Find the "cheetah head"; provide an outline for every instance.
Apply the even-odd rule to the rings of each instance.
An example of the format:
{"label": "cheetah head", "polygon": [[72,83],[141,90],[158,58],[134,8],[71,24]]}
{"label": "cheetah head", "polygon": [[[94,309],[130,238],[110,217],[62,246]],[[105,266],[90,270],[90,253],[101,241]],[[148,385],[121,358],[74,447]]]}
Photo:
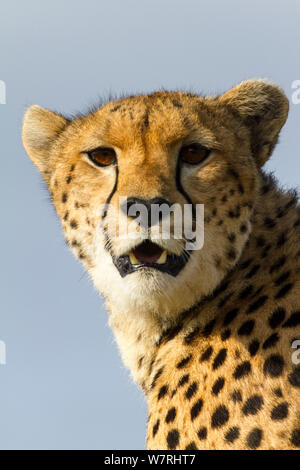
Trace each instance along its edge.
{"label": "cheetah head", "polygon": [[[141,315],[148,313],[162,317],[169,317],[189,307],[213,291],[237,262],[251,232],[251,217],[259,194],[260,168],[271,154],[288,113],[288,100],[279,88],[262,80],[249,80],[242,83],[219,97],[204,97],[182,92],[158,92],[148,95],[134,96],[107,103],[89,114],[69,120],[61,115],[36,106],[29,107],[24,119],[23,140],[27,153],[40,170],[52,196],[53,203],[61,220],[67,243],[89,271],[96,287],[111,304],[126,312],[136,311]],[[173,216],[169,237],[162,236],[162,231],[145,229],[138,219],[135,205],[140,203],[148,212],[154,203],[183,208],[185,204],[194,209],[198,203],[204,205],[204,242],[201,249],[187,250],[187,236],[175,237]],[[161,227],[163,219],[159,218],[151,226]]]}

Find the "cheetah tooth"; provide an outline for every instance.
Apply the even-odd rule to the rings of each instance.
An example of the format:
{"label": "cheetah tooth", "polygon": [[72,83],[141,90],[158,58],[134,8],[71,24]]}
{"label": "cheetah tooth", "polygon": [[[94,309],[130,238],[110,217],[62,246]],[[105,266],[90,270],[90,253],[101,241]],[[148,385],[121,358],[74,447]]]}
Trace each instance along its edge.
{"label": "cheetah tooth", "polygon": [[129,256],[131,264],[134,265],[138,265],[139,263],[138,259],[136,257],[133,252],[130,252]]}
{"label": "cheetah tooth", "polygon": [[157,261],[155,262],[158,264],[164,264],[166,262],[167,258],[167,250],[164,250]]}

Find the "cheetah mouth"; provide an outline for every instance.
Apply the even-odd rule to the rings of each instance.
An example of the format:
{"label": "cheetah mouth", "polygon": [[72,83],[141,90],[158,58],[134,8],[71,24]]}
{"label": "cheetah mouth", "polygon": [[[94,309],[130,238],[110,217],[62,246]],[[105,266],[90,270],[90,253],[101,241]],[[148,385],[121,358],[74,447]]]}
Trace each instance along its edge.
{"label": "cheetah mouth", "polygon": [[112,256],[113,261],[121,276],[124,277],[129,274],[141,270],[155,269],[157,270],[170,275],[176,277],[186,264],[189,258],[189,254],[181,255],[177,255],[173,253],[169,253],[166,249],[161,248],[159,245],[148,240],[145,240],[130,252],[126,254],[116,257]]}

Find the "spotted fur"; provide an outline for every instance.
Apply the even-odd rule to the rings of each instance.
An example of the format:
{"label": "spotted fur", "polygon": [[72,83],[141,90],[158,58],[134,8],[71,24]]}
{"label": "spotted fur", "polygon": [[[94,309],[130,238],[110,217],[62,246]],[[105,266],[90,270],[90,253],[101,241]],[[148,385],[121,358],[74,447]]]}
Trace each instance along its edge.
{"label": "spotted fur", "polygon": [[[296,449],[300,447],[300,366],[292,362],[292,342],[300,337],[300,213],[296,192],[281,190],[275,179],[261,169],[271,154],[288,113],[288,101],[279,87],[261,80],[248,80],[219,97],[202,97],[187,93],[163,91],[109,102],[87,115],[70,120],[37,106],[30,107],[24,119],[23,140],[28,154],[40,170],[51,192],[53,203],[61,220],[67,243],[89,272],[97,288],[105,297],[110,319],[124,362],[146,394],[149,410],[147,445],[148,449]],[[112,205],[117,209],[117,196],[150,198],[162,197],[182,205],[188,200],[205,205],[205,240],[203,249],[192,253],[185,267],[176,278],[160,272],[139,272],[121,278],[112,261],[112,255],[119,255],[132,246],[132,241],[111,237],[108,229]],[[196,141],[213,150],[213,157],[203,166],[178,171],[178,152],[181,144]],[[111,168],[96,168],[88,161],[86,152],[103,145],[116,148],[118,163]],[[175,253],[182,253],[182,240],[160,241]],[[101,213],[98,205],[107,203],[111,204]]]}

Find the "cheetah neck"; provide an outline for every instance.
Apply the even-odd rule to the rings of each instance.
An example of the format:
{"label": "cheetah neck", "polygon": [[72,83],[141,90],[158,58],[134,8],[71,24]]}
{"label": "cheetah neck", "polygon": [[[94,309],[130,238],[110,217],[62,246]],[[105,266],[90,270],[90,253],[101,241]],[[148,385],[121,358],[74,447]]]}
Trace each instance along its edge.
{"label": "cheetah neck", "polygon": [[[214,300],[215,294],[223,285],[217,287],[212,295],[201,300],[187,312],[176,316],[177,322],[168,324],[162,321],[150,311],[148,316],[143,316],[136,312],[121,312],[111,303],[107,303],[107,308],[110,314],[109,323],[113,330],[125,366],[129,368],[134,381],[138,383],[145,392],[148,388],[147,382],[154,362],[155,362],[162,339],[171,332],[172,335],[176,335],[178,330],[187,335],[195,329],[195,323],[200,331],[203,326],[208,324],[215,317]],[[291,223],[300,223],[299,208],[295,208],[295,196],[290,193],[285,193],[276,187],[276,183],[269,177],[263,176],[261,195],[258,198],[253,219],[251,233],[240,258],[234,269],[226,276],[225,283],[239,284],[239,289],[243,286],[237,280],[240,276],[240,271],[247,260],[258,258],[258,243],[265,239],[265,252],[271,246],[277,243],[279,235],[289,230]],[[276,227],[271,225],[275,222],[269,214],[279,214],[276,223]],[[289,238],[296,237],[296,232]],[[296,250],[297,244],[295,239],[294,246]],[[293,245],[292,239],[289,246]],[[126,316],[126,322],[123,321]]]}

